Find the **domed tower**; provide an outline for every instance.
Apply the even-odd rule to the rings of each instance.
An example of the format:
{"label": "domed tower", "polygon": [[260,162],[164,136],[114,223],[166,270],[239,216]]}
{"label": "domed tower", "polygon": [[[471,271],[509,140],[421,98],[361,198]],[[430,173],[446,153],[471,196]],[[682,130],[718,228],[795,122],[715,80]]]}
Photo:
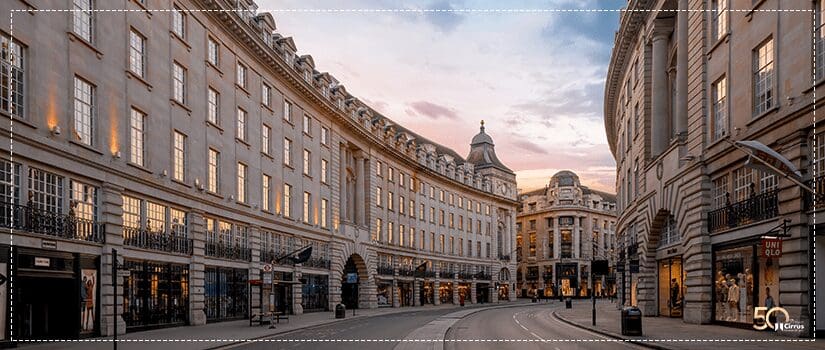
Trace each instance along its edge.
{"label": "domed tower", "polygon": [[474,136],[471,142],[471,149],[469,154],[466,159],[467,162],[473,164],[475,169],[482,175],[485,182],[489,184],[491,192],[497,195],[513,199],[516,199],[516,189],[515,174],[498,159],[495,153],[494,143],[491,137],[485,132],[484,121],[481,121],[480,132]]}
{"label": "domed tower", "polygon": [[571,186],[580,187],[580,182],[579,178],[576,174],[568,170],[558,171],[555,175],[553,175],[550,181],[550,187],[566,187]]}

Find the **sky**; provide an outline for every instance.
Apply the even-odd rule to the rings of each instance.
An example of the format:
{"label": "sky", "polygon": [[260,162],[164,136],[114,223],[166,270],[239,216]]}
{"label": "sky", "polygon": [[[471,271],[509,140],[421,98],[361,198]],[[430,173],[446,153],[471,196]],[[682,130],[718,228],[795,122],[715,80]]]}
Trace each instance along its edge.
{"label": "sky", "polygon": [[291,11],[299,9],[618,9],[627,2],[621,0],[471,1],[426,0],[421,1],[355,0],[345,2],[309,0],[256,0],[260,10],[272,12],[279,34],[293,37],[300,55],[311,54],[318,70],[332,74],[356,97],[394,121],[433,141],[449,147],[466,157],[471,138],[478,133],[480,120],[485,120],[486,131],[494,140],[499,159],[516,173],[519,190],[529,190],[544,187],[555,172],[571,169],[578,174],[582,183],[594,189],[615,192],[615,162],[608,148],[603,119],[603,89],[615,31],[618,26],[618,12],[349,12]]}

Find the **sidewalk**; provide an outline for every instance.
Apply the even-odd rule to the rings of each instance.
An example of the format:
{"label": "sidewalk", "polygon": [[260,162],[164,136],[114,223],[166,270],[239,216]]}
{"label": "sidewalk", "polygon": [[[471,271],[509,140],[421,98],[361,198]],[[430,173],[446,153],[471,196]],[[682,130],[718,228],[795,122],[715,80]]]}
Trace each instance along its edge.
{"label": "sidewalk", "polygon": [[[406,312],[441,310],[477,309],[518,303],[514,302],[503,303],[468,304],[463,308],[454,304],[431,305],[416,307],[356,309],[356,316],[352,316],[352,310],[347,310],[345,319],[334,319],[334,311],[317,312],[298,315],[290,315],[288,322],[284,321],[276,325],[276,329],[269,329],[267,325],[255,325],[250,328],[248,320],[244,320],[220,322],[197,326],[187,326],[167,328],[123,334],[118,336],[118,348],[124,350],[133,350],[144,349],[152,343],[166,347],[172,345],[177,350],[197,350],[208,349],[240,342],[246,340],[267,337],[307,328],[324,325],[347,320]],[[102,337],[68,342],[18,343],[18,347],[30,350],[63,349],[71,350],[90,349],[112,349],[111,337]]]}
{"label": "sidewalk", "polygon": [[597,300],[597,326],[592,326],[592,305],[590,300],[573,301],[572,309],[561,308],[554,312],[559,319],[573,325],[616,339],[623,339],[647,347],[657,349],[674,349],[678,350],[702,348],[711,346],[716,350],[755,348],[761,348],[767,345],[784,349],[788,348],[799,349],[825,349],[825,342],[814,342],[807,339],[781,336],[773,332],[760,331],[716,325],[700,325],[684,323],[681,318],[654,317],[642,317],[643,336],[621,336],[620,311],[615,303],[604,300]]}

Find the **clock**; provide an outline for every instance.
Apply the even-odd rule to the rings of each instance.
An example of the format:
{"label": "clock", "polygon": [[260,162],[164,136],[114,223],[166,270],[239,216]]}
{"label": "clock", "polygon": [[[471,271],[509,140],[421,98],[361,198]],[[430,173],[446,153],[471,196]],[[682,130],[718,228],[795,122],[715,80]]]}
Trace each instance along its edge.
{"label": "clock", "polygon": [[498,192],[502,195],[506,195],[507,193],[507,186],[504,184],[499,184],[498,188]]}

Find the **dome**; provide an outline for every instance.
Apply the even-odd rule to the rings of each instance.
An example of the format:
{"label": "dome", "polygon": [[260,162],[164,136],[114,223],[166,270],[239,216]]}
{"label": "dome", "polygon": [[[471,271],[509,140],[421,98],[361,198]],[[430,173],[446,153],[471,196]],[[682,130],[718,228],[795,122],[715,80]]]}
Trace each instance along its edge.
{"label": "dome", "polygon": [[475,169],[494,168],[505,172],[509,174],[513,174],[512,170],[506,167],[497,157],[495,153],[493,140],[489,135],[485,133],[484,122],[482,121],[479,133],[473,137],[471,144],[471,150],[466,160],[470,163],[474,165]]}
{"label": "dome", "polygon": [[551,187],[560,186],[580,186],[579,178],[576,174],[571,171],[564,170],[558,172],[552,176],[550,183]]}
{"label": "dome", "polygon": [[480,132],[476,135],[473,138],[471,142],[471,146],[479,145],[480,144],[487,143],[492,145],[494,144],[492,138],[487,134],[485,132],[484,122],[482,121],[481,123]]}

